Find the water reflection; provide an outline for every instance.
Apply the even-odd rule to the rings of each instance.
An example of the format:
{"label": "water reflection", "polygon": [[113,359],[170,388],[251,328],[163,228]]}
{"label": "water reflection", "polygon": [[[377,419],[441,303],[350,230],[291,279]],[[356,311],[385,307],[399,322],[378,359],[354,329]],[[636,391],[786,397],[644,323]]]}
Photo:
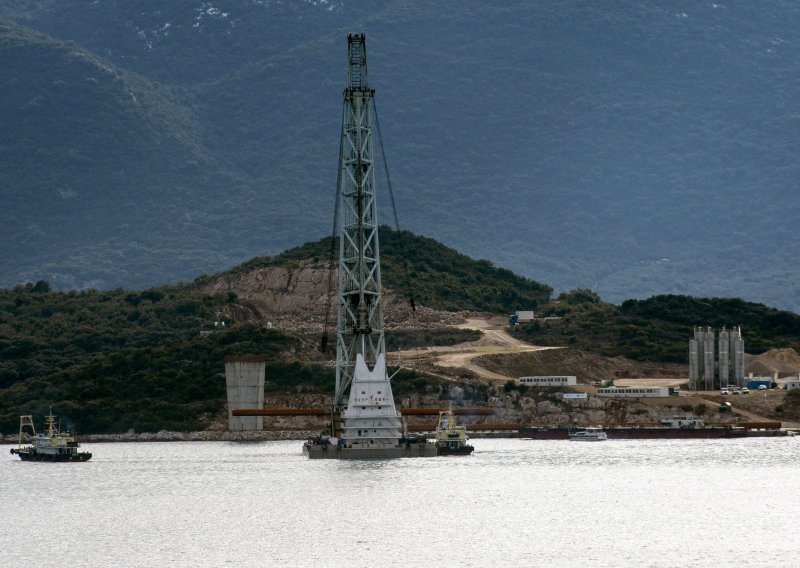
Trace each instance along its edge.
{"label": "water reflection", "polygon": [[[92,444],[93,459],[83,464],[31,464],[5,457],[0,462],[0,489],[3,495],[0,532],[4,537],[2,566],[52,565],[89,566],[125,565],[194,567],[230,565],[399,566],[573,566],[591,563],[592,567],[631,566],[795,566],[798,549],[791,539],[776,542],[774,528],[794,526],[796,504],[800,500],[800,439],[587,442],[475,439],[472,456],[368,461],[309,460],[301,454],[301,441],[237,443],[223,442]],[[30,544],[45,520],[50,531],[70,538],[48,539],[48,556],[43,559]],[[722,548],[712,535],[730,531],[730,527],[746,528],[747,538],[729,538]]]}

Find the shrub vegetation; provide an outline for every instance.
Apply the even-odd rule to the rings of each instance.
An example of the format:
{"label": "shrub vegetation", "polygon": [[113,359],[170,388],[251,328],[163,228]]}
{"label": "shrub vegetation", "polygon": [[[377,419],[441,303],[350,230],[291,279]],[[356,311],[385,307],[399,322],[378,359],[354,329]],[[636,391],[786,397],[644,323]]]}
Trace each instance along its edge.
{"label": "shrub vegetation", "polygon": [[542,310],[542,316],[556,316],[562,319],[538,321],[514,327],[511,334],[532,343],[546,345],[568,345],[606,356],[622,355],[635,360],[665,362],[688,363],[688,341],[692,338],[695,325],[708,326],[717,329],[741,325],[746,352],[757,354],[769,349],[790,347],[800,351],[800,315],[737,299],[705,298],[671,295],[655,296],[645,300],[627,300],[619,306],[603,302],[594,294],[585,290],[578,290],[570,293],[562,294]]}

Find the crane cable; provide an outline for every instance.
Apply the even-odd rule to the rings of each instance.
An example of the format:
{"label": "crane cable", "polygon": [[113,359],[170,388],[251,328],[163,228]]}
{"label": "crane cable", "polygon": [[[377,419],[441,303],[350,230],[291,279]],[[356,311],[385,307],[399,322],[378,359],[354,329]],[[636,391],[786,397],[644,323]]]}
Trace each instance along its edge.
{"label": "crane cable", "polygon": [[[334,262],[337,240],[337,230],[339,218],[339,207],[342,178],[341,172],[342,166],[342,152],[344,141],[344,133],[340,133],[339,161],[337,171],[336,193],[330,249],[328,257],[328,283],[326,295],[325,310],[323,320],[323,331],[320,346],[320,351],[324,354],[327,350],[328,340],[329,318],[332,302],[333,275],[334,273]],[[345,108],[343,104],[342,113],[342,125],[344,123]]]}
{"label": "crane cable", "polygon": [[409,266],[408,259],[405,250],[403,239],[403,235],[400,229],[396,206],[384,148],[375,100],[373,99],[373,110],[375,121],[377,135],[388,188],[396,232],[398,236],[400,252],[403,267],[405,292],[409,295],[409,302],[412,312],[412,318],[416,311],[414,293],[410,283]]}
{"label": "crane cable", "polygon": [[[411,319],[416,320],[416,309],[414,293],[411,283],[410,278],[409,262],[405,250],[402,231],[400,229],[396,205],[386,158],[375,99],[373,97],[373,111],[375,122],[377,136],[388,189],[395,228],[397,234],[400,251],[400,256],[403,269],[403,283],[405,290],[409,297],[409,304],[411,308]],[[418,338],[416,331],[412,331],[413,344],[413,348],[418,360],[419,351]]]}

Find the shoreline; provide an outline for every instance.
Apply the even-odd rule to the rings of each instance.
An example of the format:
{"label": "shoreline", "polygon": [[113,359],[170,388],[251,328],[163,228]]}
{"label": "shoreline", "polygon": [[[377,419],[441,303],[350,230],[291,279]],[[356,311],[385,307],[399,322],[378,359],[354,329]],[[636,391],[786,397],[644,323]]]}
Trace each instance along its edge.
{"label": "shoreline", "polygon": [[[214,441],[237,442],[286,441],[304,441],[317,435],[319,431],[305,430],[264,430],[260,431],[200,431],[186,432],[168,431],[135,433],[131,432],[120,434],[90,434],[77,436],[79,444],[103,443],[152,442],[207,442]],[[518,432],[510,431],[508,432],[487,432],[470,434],[470,438],[519,438]],[[0,435],[0,445],[17,445],[19,440],[19,434]],[[32,436],[26,433],[23,437],[23,444],[32,444]]]}
{"label": "shoreline", "polygon": [[[130,432],[119,434],[90,434],[77,436],[80,444],[106,443],[167,442],[251,442],[274,441],[304,441],[319,434],[317,430],[273,430],[251,431],[196,431],[186,432],[172,431],[144,432],[140,433]],[[744,438],[793,436],[800,434],[800,430],[793,428],[782,428],[777,431],[748,431]],[[469,432],[469,439],[498,438],[527,438],[516,431],[491,432]],[[19,441],[19,434],[0,435],[0,445],[17,445]],[[22,440],[22,444],[32,444],[32,435],[25,433]],[[430,432],[428,436],[434,435]]]}
{"label": "shoreline", "polygon": [[[219,441],[244,442],[294,440],[302,441],[317,434],[317,432],[308,430],[274,431],[200,431],[184,432],[172,431],[144,432],[140,433],[130,432],[119,434],[93,434],[77,435],[79,444],[130,442],[196,442]],[[0,435],[0,445],[15,445],[19,443],[19,434],[11,434],[7,435]],[[24,434],[22,440],[23,444],[32,443],[32,436]]]}

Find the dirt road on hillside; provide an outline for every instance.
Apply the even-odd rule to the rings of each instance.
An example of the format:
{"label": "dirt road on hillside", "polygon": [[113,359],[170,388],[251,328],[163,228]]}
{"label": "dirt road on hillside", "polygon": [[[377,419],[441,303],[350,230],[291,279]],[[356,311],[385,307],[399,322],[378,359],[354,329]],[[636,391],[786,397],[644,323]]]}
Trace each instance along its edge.
{"label": "dirt road on hillside", "polygon": [[[719,406],[720,402],[727,402],[731,403],[731,413],[745,418],[749,421],[757,422],[780,421],[784,428],[800,428],[800,422],[787,421],[780,417],[776,418],[771,410],[773,408],[780,403],[779,392],[770,393],[770,397],[774,397],[768,404],[764,396],[764,405],[760,404],[761,394],[756,392],[747,395],[733,396],[727,396],[723,399],[713,391],[695,393],[686,393],[687,396],[693,396],[697,400],[707,404],[710,408],[715,409]],[[770,413],[774,417],[767,417],[752,410]],[[751,407],[748,409],[742,408],[742,404]],[[752,403],[757,401],[757,405]]]}
{"label": "dirt road on hillside", "polygon": [[467,369],[481,378],[504,382],[516,378],[492,372],[472,362],[474,358],[485,355],[528,352],[555,349],[562,349],[558,347],[548,347],[531,345],[510,336],[505,330],[507,324],[504,318],[499,317],[488,319],[467,319],[464,323],[453,326],[462,329],[476,329],[482,333],[481,338],[475,341],[463,343],[450,347],[429,347],[420,349],[395,352],[389,354],[394,360],[399,358],[402,362],[415,361],[442,367]]}

